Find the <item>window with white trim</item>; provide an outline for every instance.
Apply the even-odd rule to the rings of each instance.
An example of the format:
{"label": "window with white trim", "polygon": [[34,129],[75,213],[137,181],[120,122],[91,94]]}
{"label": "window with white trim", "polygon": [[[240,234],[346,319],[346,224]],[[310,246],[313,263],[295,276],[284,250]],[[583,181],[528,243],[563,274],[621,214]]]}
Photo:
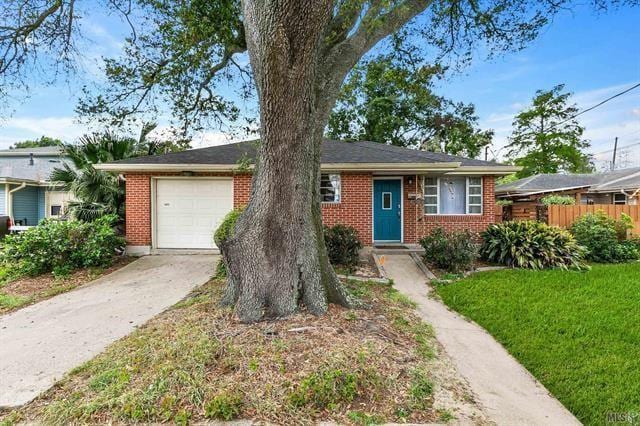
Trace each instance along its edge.
{"label": "window with white trim", "polygon": [[423,182],[424,194],[424,212],[428,215],[449,215],[482,214],[483,206],[483,196],[482,177],[449,176],[435,177],[431,177],[425,176]]}
{"label": "window with white trim", "polygon": [[627,198],[626,194],[622,193],[614,193],[613,196],[613,204],[618,205],[623,205],[627,204]]}
{"label": "window with white trim", "polygon": [[438,214],[439,210],[438,201],[439,197],[438,196],[439,189],[438,184],[438,178],[430,177],[424,177],[424,208],[425,214]]}
{"label": "window with white trim", "polygon": [[334,203],[339,203],[341,199],[341,179],[339,174],[321,174],[320,189],[320,198],[321,202]]}
{"label": "window with white trim", "polygon": [[483,197],[482,177],[467,177],[467,214],[482,214]]}

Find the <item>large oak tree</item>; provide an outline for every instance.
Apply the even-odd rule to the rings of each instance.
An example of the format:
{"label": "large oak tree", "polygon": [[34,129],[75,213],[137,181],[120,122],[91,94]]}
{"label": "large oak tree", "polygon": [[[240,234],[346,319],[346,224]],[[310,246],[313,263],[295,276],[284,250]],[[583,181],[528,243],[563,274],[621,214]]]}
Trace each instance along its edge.
{"label": "large oak tree", "polygon": [[[259,101],[260,147],[249,204],[239,220],[234,236],[222,247],[229,264],[229,284],[225,301],[235,304],[237,315],[244,321],[288,315],[303,305],[311,314],[324,314],[329,302],[350,306],[352,302],[328,262],[322,235],[319,196],[320,155],[322,136],[344,79],[364,55],[390,35],[409,25],[413,41],[436,60],[446,55],[464,63],[481,43],[491,52],[521,48],[534,37],[556,12],[571,7],[571,2],[562,0],[244,0],[103,0],[103,4],[122,15],[133,28],[122,57],[106,61],[107,89],[97,97],[90,96],[79,105],[79,111],[118,122],[136,113],[154,112],[167,104],[186,129],[210,121],[224,122],[237,119],[241,112],[237,105],[217,89],[224,78],[245,82],[244,88],[255,86]],[[73,41],[81,30],[79,16],[92,13],[95,3],[72,0],[0,0],[0,92],[6,94],[32,80],[32,70],[60,66],[73,67],[75,51]],[[239,61],[238,54],[248,51],[249,65]],[[594,0],[596,8],[605,8],[613,2]],[[636,4],[637,0],[618,0],[615,4]]]}

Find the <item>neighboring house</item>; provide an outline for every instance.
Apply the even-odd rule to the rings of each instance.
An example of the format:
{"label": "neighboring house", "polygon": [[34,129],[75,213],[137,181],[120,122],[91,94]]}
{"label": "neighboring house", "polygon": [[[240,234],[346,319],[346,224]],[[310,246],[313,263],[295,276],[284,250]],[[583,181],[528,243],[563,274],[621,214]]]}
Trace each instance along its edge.
{"label": "neighboring house", "polygon": [[0,150],[0,214],[11,216],[13,222],[26,226],[36,225],[44,218],[56,218],[64,216],[66,205],[70,198],[69,193],[58,189],[50,184],[49,177],[54,168],[60,167],[63,161],[60,147],[37,147],[20,149]]}
{"label": "neighboring house", "polygon": [[603,173],[561,175],[563,174],[546,174],[536,175],[496,186],[495,193],[497,198],[513,201],[512,214],[514,218],[536,218],[536,206],[540,205],[540,199],[551,194],[573,196],[576,200],[576,204],[588,205],[593,204],[639,204],[640,192],[640,168],[629,168]]}
{"label": "neighboring house", "polygon": [[[520,168],[495,163],[368,142],[352,142],[325,141],[323,145],[321,171],[321,194],[323,221],[329,225],[340,223],[355,227],[365,245],[380,243],[414,243],[437,226],[452,230],[483,231],[494,219],[494,177],[513,173]],[[134,158],[99,165],[95,168],[123,173],[126,179],[126,233],[130,254],[143,254],[155,249],[215,249],[212,234],[229,210],[247,204],[250,195],[251,175],[245,164],[252,163],[256,153],[256,142],[241,142],[162,155]]]}

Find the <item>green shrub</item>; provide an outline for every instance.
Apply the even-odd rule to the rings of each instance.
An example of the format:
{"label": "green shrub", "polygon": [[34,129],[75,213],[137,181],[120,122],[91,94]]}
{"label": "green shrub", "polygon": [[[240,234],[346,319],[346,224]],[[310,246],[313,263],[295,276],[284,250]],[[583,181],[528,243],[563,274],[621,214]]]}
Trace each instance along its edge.
{"label": "green shrub", "polygon": [[215,419],[229,421],[237,418],[240,414],[242,409],[243,399],[241,394],[237,392],[224,392],[215,396],[212,400],[205,404],[205,417],[211,419]]}
{"label": "green shrub", "polygon": [[[231,210],[225,217],[219,227],[215,230],[213,238],[216,245],[219,248],[232,236],[238,219],[244,210],[244,206]],[[227,269],[226,260],[224,259],[224,255],[221,250],[222,255],[217,265],[216,264],[215,278],[222,279],[227,276]]]}
{"label": "green shrub", "polygon": [[580,269],[585,268],[584,260],[585,250],[576,240],[570,232],[560,228],[533,221],[512,221],[492,225],[482,234],[483,242],[480,251],[481,256],[486,260],[510,266],[531,269],[557,268],[568,269]]}
{"label": "green shrub", "polygon": [[244,207],[241,207],[231,210],[225,217],[220,225],[216,230],[213,237],[215,243],[217,247],[221,247],[221,246],[229,237],[233,235],[236,223],[238,219],[244,210]]}
{"label": "green shrub", "polygon": [[594,262],[607,263],[616,263],[640,259],[640,247],[632,240],[627,240],[627,234],[629,229],[633,227],[633,222],[629,216],[625,215],[619,220],[609,217],[602,210],[595,213],[588,213],[578,218],[571,227],[571,231],[579,243],[587,248],[587,259]]}
{"label": "green shrub", "polygon": [[498,199],[495,204],[498,206],[509,206],[513,204],[513,201],[509,199]]}
{"label": "green shrub", "polygon": [[363,246],[356,231],[353,227],[337,224],[332,227],[324,226],[324,237],[328,255],[330,262],[335,265],[339,265],[348,267],[352,267],[358,264],[359,256],[359,251]]}
{"label": "green shrub", "polygon": [[441,228],[436,228],[431,233],[420,240],[420,244],[425,251],[424,259],[437,267],[450,272],[462,272],[470,269],[477,255],[477,249],[470,232],[466,231],[447,233]]}
{"label": "green shrub", "polygon": [[111,264],[117,250],[124,246],[124,239],[115,234],[113,226],[119,218],[115,215],[106,215],[92,222],[44,220],[38,225],[22,233],[5,236],[3,249],[0,253],[0,260],[6,267],[16,269],[18,273],[33,276],[48,272],[55,271],[57,275],[63,275],[76,268],[98,266],[107,266]]}
{"label": "green shrub", "polygon": [[548,195],[540,199],[541,203],[546,206],[553,205],[575,205],[576,201],[574,197],[567,195],[555,195],[551,194],[553,195]]}

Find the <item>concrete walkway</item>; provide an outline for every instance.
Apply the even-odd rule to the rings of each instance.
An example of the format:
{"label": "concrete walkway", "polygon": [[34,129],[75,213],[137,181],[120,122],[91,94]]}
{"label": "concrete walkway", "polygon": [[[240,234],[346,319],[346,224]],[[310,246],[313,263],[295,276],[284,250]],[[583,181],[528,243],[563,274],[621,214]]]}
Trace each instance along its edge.
{"label": "concrete walkway", "polygon": [[419,313],[423,319],[434,327],[437,338],[453,361],[460,374],[466,379],[488,417],[499,425],[580,425],[579,421],[497,342],[482,328],[451,311],[439,301],[427,296],[431,289],[426,283],[427,279],[411,257],[406,255],[385,255],[384,268],[389,278],[393,279],[395,287],[417,303]]}
{"label": "concrete walkway", "polygon": [[18,406],[28,402],[50,387],[69,370],[92,358],[116,340],[125,336],[154,316],[181,300],[194,288],[204,283],[212,276],[217,257],[208,255],[192,255],[188,256],[147,256],[132,263],[83,287],[0,317],[0,407]]}

